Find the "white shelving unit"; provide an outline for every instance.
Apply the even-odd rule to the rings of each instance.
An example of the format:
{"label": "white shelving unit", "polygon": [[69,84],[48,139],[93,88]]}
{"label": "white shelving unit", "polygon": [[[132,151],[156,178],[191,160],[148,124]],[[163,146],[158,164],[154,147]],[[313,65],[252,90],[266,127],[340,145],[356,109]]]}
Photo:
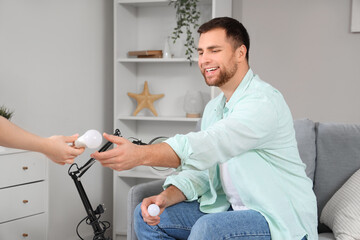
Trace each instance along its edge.
{"label": "white shelving unit", "polygon": [[[171,35],[176,24],[174,5],[169,5],[169,0],[114,0],[114,45],[115,50],[114,57],[114,127],[119,129],[125,138],[135,137],[147,142],[158,136],[172,136],[178,133],[187,133],[195,129],[198,119],[185,118],[186,114],[183,109],[184,96],[188,90],[200,90],[206,103],[216,93],[206,85],[197,65],[197,56],[195,52],[192,67],[185,56],[183,44],[180,40],[170,46],[174,57],[169,59],[157,58],[130,58],[126,55],[129,51],[152,50],[162,50],[167,37]],[[166,177],[169,172],[160,172],[148,167],[138,167],[131,170],[120,172],[114,172],[114,205],[113,240],[126,239],[127,222],[132,220],[127,218],[127,194],[129,189],[136,184]],[[200,24],[215,17],[231,16],[232,0],[200,0],[199,7],[201,15]],[[137,116],[132,115],[136,107],[136,101],[128,96],[127,92],[138,93],[142,92],[145,80],[148,82],[150,94],[162,94],[166,95],[153,103],[159,116],[155,117],[149,110],[145,109],[139,112]]]}
{"label": "white shelving unit", "polygon": [[136,116],[121,116],[121,115],[117,118],[120,120],[141,121],[166,121],[185,122],[196,122],[201,118],[187,118],[175,116],[162,117],[158,117]]}

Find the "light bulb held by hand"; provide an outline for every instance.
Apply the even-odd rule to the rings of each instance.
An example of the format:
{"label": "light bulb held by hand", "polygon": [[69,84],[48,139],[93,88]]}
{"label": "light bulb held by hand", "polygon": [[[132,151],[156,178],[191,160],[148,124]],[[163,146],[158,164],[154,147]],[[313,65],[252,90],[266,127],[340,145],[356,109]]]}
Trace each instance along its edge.
{"label": "light bulb held by hand", "polygon": [[160,211],[159,205],[158,207],[156,204],[150,204],[148,207],[148,212],[150,216],[155,216],[159,215]]}
{"label": "light bulb held by hand", "polygon": [[75,141],[75,147],[79,148],[83,147],[92,149],[97,148],[101,145],[102,141],[102,135],[96,130],[92,130],[89,130],[86,132]]}

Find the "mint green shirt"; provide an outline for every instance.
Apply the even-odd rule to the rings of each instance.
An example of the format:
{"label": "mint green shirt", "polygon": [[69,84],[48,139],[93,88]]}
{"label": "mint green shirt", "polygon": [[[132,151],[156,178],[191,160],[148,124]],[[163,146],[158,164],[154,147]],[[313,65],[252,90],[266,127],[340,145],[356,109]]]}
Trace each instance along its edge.
{"label": "mint green shirt", "polygon": [[200,131],[182,135],[177,135],[166,141],[173,149],[181,159],[181,165],[178,169],[179,174],[170,176],[165,181],[164,188],[173,185],[180,189],[189,201],[197,200],[200,204],[200,210],[207,213],[226,211],[230,205],[222,188],[219,170],[219,163],[227,162],[231,180],[246,207],[260,212],[267,220],[273,240],[301,240],[306,234],[309,240],[318,239],[317,232],[317,208],[315,195],[312,189],[312,181],[305,175],[305,167],[300,158],[297,146],[291,113],[281,93],[268,84],[264,82],[250,69],[228,102],[222,94],[210,101],[205,108]]}

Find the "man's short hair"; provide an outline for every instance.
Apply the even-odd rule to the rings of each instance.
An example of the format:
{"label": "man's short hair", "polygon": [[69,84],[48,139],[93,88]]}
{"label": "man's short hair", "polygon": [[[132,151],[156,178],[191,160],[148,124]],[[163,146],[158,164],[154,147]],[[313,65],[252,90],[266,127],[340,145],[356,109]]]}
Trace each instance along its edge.
{"label": "man's short hair", "polygon": [[224,29],[226,32],[227,39],[228,38],[232,40],[234,49],[236,49],[242,45],[243,45],[247,48],[246,58],[248,61],[249,57],[250,39],[248,33],[246,29],[240,22],[235,19],[228,17],[218,17],[220,18],[215,18],[201,25],[198,30],[198,33],[202,34],[214,29],[219,28]]}

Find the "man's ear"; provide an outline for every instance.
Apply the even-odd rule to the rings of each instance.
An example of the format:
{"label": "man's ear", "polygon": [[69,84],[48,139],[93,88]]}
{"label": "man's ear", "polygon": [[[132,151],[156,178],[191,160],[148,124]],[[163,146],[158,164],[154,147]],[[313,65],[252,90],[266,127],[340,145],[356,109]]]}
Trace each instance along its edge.
{"label": "man's ear", "polygon": [[247,48],[246,49],[245,45],[242,45],[236,49],[236,55],[237,59],[241,62],[245,60],[246,60]]}

